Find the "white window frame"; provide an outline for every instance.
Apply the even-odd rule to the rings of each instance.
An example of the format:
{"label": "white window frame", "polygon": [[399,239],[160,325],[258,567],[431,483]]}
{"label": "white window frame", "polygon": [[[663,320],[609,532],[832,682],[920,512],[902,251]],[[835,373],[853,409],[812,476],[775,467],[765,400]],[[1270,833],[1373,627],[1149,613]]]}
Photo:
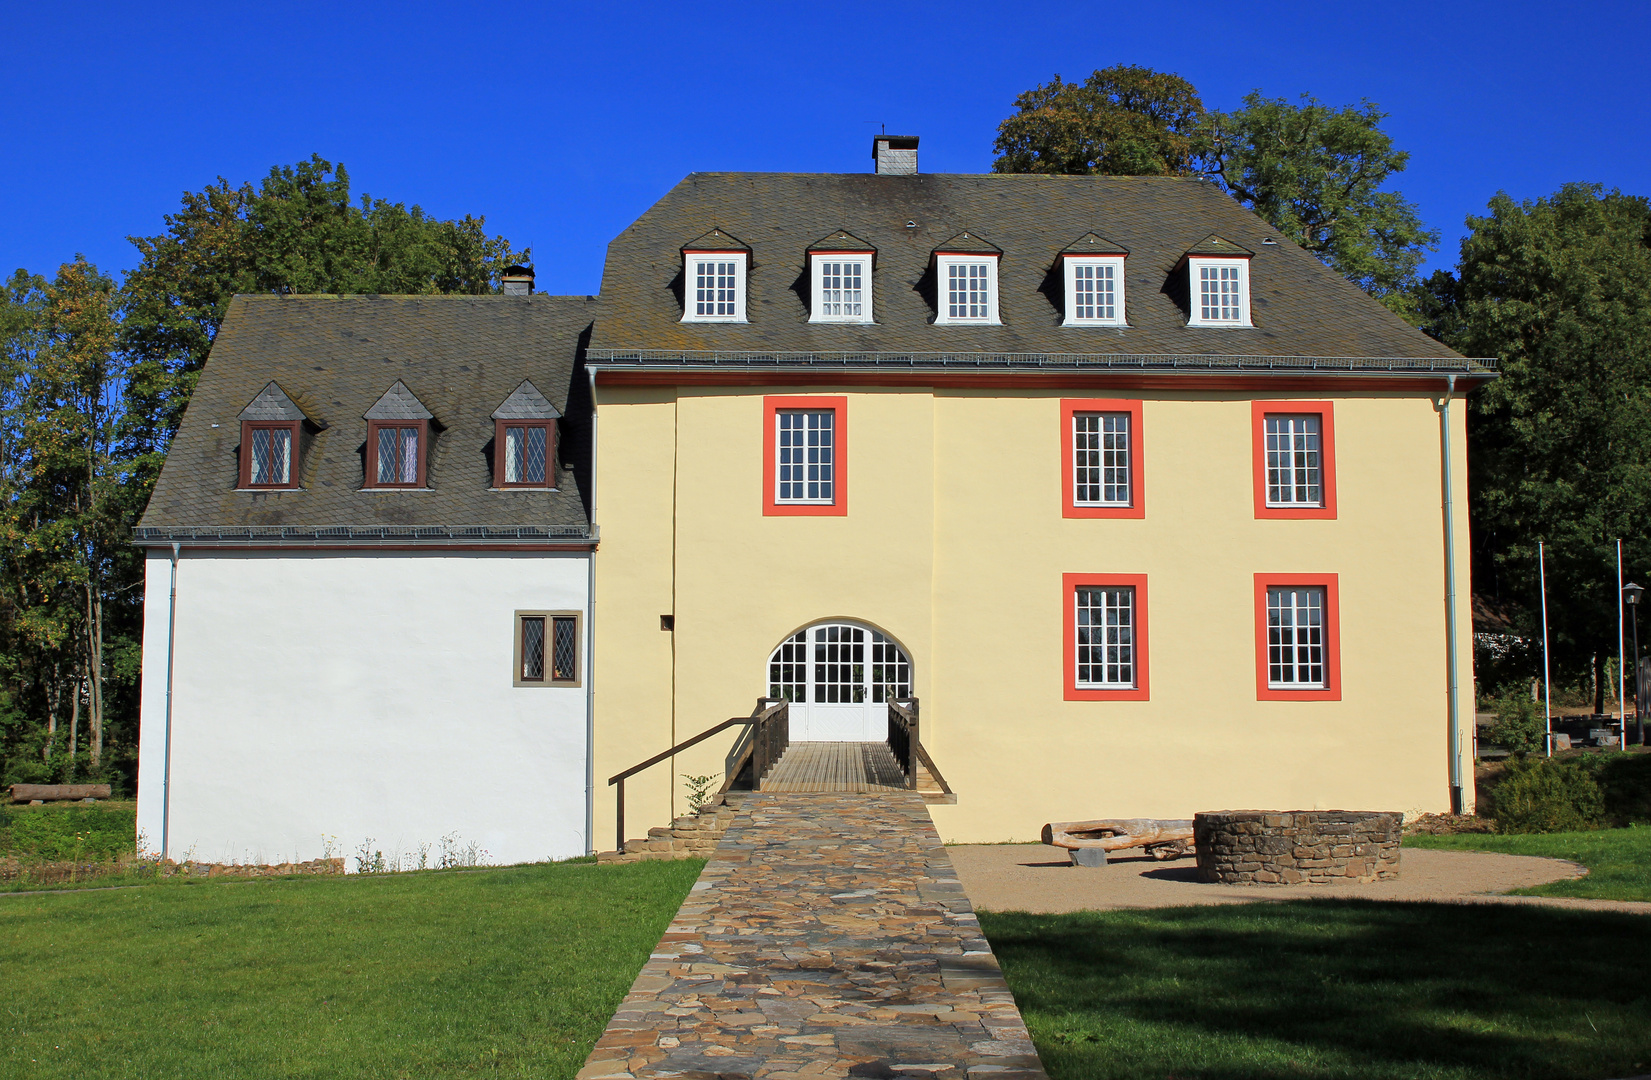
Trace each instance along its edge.
{"label": "white window frame", "polygon": [[[1299,585],[1269,585],[1266,590],[1268,648],[1267,659],[1267,685],[1270,690],[1324,690],[1329,688],[1328,591],[1324,586]],[[1285,609],[1274,599],[1289,593],[1291,621],[1288,643],[1282,640],[1283,627],[1277,622],[1275,613]],[[1288,669],[1293,675],[1316,666],[1321,677],[1317,680],[1280,681],[1274,678],[1275,670]],[[1317,641],[1303,640],[1304,632],[1313,629],[1310,623],[1304,625],[1298,621],[1302,612],[1317,611]],[[1295,601],[1296,594],[1316,594],[1316,606],[1310,600],[1305,606]],[[1304,663],[1299,650],[1308,650],[1308,658]],[[1316,664],[1312,659],[1316,652]]]}
{"label": "white window frame", "polygon": [[[1263,413],[1262,424],[1263,436],[1265,503],[1267,508],[1288,509],[1322,509],[1325,505],[1324,430],[1323,414],[1315,412],[1299,413]],[[1316,488],[1319,497],[1315,500],[1298,500],[1293,497],[1296,490],[1303,487]],[[1316,431],[1294,432],[1295,421],[1311,420]],[[1297,449],[1297,438],[1316,440],[1316,449]],[[1284,421],[1291,430],[1275,433],[1270,428],[1274,421]],[[1314,465],[1300,465],[1297,458],[1302,454],[1312,454]],[[1287,446],[1275,446],[1275,436],[1287,440]],[[1274,491],[1290,494],[1289,498],[1275,499]],[[1286,463],[1276,465],[1282,456]],[[1308,479],[1316,479],[1316,483],[1308,483]]]}
{"label": "white window frame", "polygon": [[[1240,258],[1212,257],[1189,257],[1189,326],[1230,328],[1251,326],[1250,278],[1249,259]],[[1239,318],[1235,320],[1205,319],[1202,313],[1202,271],[1206,269],[1233,268],[1237,270]]]}
{"label": "white window frame", "polygon": [[[1001,325],[999,315],[998,256],[987,254],[977,255],[943,254],[936,256],[937,325]],[[987,267],[988,317],[954,317],[949,315],[949,291],[950,269],[955,266],[967,266],[983,264]]]}
{"label": "white window frame", "polygon": [[[748,253],[741,251],[708,252],[687,250],[684,254],[684,289],[682,322],[707,323],[747,323],[747,305],[746,298]],[[696,313],[698,268],[700,264],[727,262],[734,262],[734,315],[700,314]]]}
{"label": "white window frame", "polygon": [[[780,408],[773,411],[775,468],[774,504],[778,506],[811,505],[834,506],[837,501],[839,438],[838,410],[831,408]],[[784,419],[789,416],[802,416],[803,452],[811,449],[807,441],[812,418],[823,415],[831,417],[828,428],[830,443],[827,448],[829,461],[810,462],[806,460],[789,463],[785,461],[786,451],[800,449],[786,446]],[[786,483],[802,486],[805,491],[810,482],[829,486],[830,497],[787,497],[782,495]],[[803,478],[799,480],[788,478],[787,469],[803,469]],[[810,468],[823,468],[824,472],[811,481],[808,475]]]}
{"label": "white window frame", "polygon": [[[1133,413],[1126,411],[1074,411],[1068,435],[1069,452],[1069,477],[1073,506],[1077,508],[1119,509],[1133,507],[1134,491],[1133,479],[1134,431]],[[1123,442],[1123,466],[1106,466],[1106,453],[1118,453],[1116,448],[1108,449],[1105,445],[1108,435],[1115,436],[1120,433],[1105,431],[1107,419],[1124,420]],[[1091,467],[1080,464],[1080,454],[1087,452],[1097,453],[1099,464],[1094,466],[1100,478],[1096,485],[1080,484],[1080,469]],[[1104,500],[1105,478],[1108,469],[1122,472],[1122,482],[1110,486],[1123,488],[1125,495],[1121,500]],[[1097,500],[1079,499],[1079,491],[1083,486],[1099,486],[1104,498]],[[1080,447],[1080,435],[1098,434],[1100,446],[1093,450]],[[1080,432],[1080,421],[1096,419],[1100,430],[1094,433]]]}
{"label": "white window frame", "polygon": [[[1082,690],[1131,690],[1139,687],[1139,650],[1137,589],[1131,585],[1077,585],[1073,608],[1074,688]],[[1127,594],[1127,605],[1114,604],[1108,594],[1098,608],[1088,608],[1081,602],[1084,593]],[[1127,610],[1128,626],[1104,621],[1109,612]],[[1102,622],[1085,625],[1082,620],[1086,610],[1099,610],[1102,614]],[[1127,667],[1127,679],[1106,679],[1108,669],[1122,669]],[[1082,673],[1087,666],[1092,672],[1099,668],[1103,677],[1099,680],[1083,680]],[[1085,664],[1085,648],[1099,650],[1100,661]],[[1108,660],[1108,655],[1116,650],[1120,655],[1127,650],[1128,660]],[[1103,640],[1084,642],[1086,629],[1092,635],[1099,634]],[[1109,642],[1108,638],[1128,638]]]}
{"label": "white window frame", "polygon": [[[1063,326],[1127,326],[1125,288],[1125,259],[1121,256],[1065,256],[1063,274],[1065,282],[1066,314]],[[1113,317],[1088,319],[1078,317],[1076,268],[1080,266],[1089,267],[1108,267],[1112,269],[1115,295],[1115,313]]]}
{"label": "white window frame", "polygon": [[[872,256],[870,252],[837,253],[821,252],[810,254],[811,300],[810,323],[835,323],[868,324],[873,322],[873,277]],[[824,266],[829,263],[854,263],[859,265],[863,284],[862,290],[861,315],[827,315],[824,294]]]}

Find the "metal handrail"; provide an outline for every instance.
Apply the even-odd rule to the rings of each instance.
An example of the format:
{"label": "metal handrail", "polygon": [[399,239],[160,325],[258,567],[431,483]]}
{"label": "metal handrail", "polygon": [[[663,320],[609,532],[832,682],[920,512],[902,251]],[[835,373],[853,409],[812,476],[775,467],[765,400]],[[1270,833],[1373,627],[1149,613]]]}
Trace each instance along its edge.
{"label": "metal handrail", "polygon": [[760,754],[762,758],[753,760],[754,775],[759,787],[762,778],[788,744],[788,702],[759,697],[754,713],[748,717],[732,717],[608,779],[609,786],[616,786],[617,819],[616,826],[617,837],[616,850],[623,850],[625,839],[625,794],[624,783],[626,779],[691,747],[730,727],[756,725],[757,736],[752,743],[752,754]]}

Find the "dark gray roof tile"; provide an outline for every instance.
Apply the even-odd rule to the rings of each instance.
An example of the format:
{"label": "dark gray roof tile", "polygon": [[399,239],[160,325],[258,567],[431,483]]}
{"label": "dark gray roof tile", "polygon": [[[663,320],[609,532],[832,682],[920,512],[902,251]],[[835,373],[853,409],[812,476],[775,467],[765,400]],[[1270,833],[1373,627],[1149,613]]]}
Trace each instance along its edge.
{"label": "dark gray roof tile", "polygon": [[362,418],[370,420],[429,420],[435,418],[401,380],[397,380],[366,412]]}
{"label": "dark gray roof tile", "polygon": [[243,421],[293,421],[307,419],[305,414],[282,389],[276,382],[270,381],[236,418]]}

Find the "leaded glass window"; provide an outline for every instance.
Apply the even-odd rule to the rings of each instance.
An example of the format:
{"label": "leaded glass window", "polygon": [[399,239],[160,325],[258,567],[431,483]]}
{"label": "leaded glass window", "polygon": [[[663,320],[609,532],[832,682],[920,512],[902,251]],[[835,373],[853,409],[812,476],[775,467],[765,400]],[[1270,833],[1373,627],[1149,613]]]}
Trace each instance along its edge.
{"label": "leaded glass window", "polygon": [[1073,468],[1074,504],[1082,506],[1131,506],[1130,473],[1130,413],[1074,413],[1073,418]]}
{"label": "leaded glass window", "polygon": [[380,485],[404,486],[417,485],[419,477],[419,427],[378,426],[376,433],[376,483]]}
{"label": "leaded glass window", "polygon": [[1199,268],[1199,299],[1202,322],[1237,322],[1242,320],[1240,268],[1234,265],[1206,265]]}
{"label": "leaded glass window", "polygon": [[954,263],[946,264],[947,278],[947,311],[949,319],[979,321],[991,319],[991,267],[985,262]]}
{"label": "leaded glass window", "polygon": [[737,292],[739,284],[737,262],[730,260],[694,261],[694,311],[698,317],[737,317],[739,313]]}
{"label": "leaded glass window", "polygon": [[1131,587],[1080,587],[1076,590],[1075,605],[1076,684],[1081,687],[1132,688],[1136,685],[1135,629],[1135,589]]}
{"label": "leaded glass window", "polygon": [[830,504],[834,502],[835,429],[835,411],[780,410],[775,413],[777,468],[776,502]]}
{"label": "leaded glass window", "polygon": [[292,430],[285,427],[256,427],[251,429],[251,458],[249,474],[251,484],[255,486],[276,486],[290,484]]}
{"label": "leaded glass window", "polygon": [[1117,317],[1115,268],[1112,264],[1080,263],[1071,266],[1073,289],[1073,317],[1078,320],[1091,321],[1115,321]]}
{"label": "leaded glass window", "polygon": [[578,620],[571,616],[559,616],[553,618],[552,660],[551,667],[553,682],[578,682]]}
{"label": "leaded glass window", "polygon": [[580,615],[575,612],[520,612],[516,613],[517,637],[516,643],[517,655],[516,686],[577,686],[581,683],[580,645]]}
{"label": "leaded glass window", "polygon": [[520,680],[524,682],[542,682],[545,678],[545,632],[546,616],[523,616],[520,620],[520,645],[521,667]]}
{"label": "leaded glass window", "polygon": [[860,319],[864,317],[865,265],[862,261],[840,261],[827,259],[817,262],[820,282],[819,302],[820,308],[819,314],[822,318],[844,320]]}
{"label": "leaded glass window", "polygon": [[548,427],[544,425],[514,426],[506,425],[505,430],[504,462],[506,484],[545,484],[547,467]]}
{"label": "leaded glass window", "polygon": [[1267,415],[1265,419],[1267,505],[1283,507],[1301,506],[1318,507],[1323,505],[1321,417],[1317,415]]}
{"label": "leaded glass window", "polygon": [[1324,626],[1325,590],[1318,587],[1294,587],[1290,588],[1268,588],[1267,593],[1268,646],[1268,683],[1270,688],[1322,689],[1326,687]]}

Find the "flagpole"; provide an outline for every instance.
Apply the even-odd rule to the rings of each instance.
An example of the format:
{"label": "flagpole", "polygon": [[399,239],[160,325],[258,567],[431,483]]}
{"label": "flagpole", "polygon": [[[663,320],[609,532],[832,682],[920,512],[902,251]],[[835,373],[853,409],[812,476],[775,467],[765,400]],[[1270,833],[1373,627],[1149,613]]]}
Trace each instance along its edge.
{"label": "flagpole", "polygon": [[1619,717],[1621,729],[1621,740],[1619,750],[1626,751],[1627,747],[1626,725],[1627,715],[1625,700],[1625,683],[1624,618],[1622,556],[1622,543],[1620,538],[1616,541],[1617,553],[1617,560],[1619,627]]}
{"label": "flagpole", "polygon": [[1545,563],[1543,542],[1539,542],[1539,579],[1541,595],[1541,608],[1543,632],[1544,701],[1546,728],[1546,755],[1551,758],[1553,749],[1550,675],[1549,677],[1548,623],[1545,582]]}

